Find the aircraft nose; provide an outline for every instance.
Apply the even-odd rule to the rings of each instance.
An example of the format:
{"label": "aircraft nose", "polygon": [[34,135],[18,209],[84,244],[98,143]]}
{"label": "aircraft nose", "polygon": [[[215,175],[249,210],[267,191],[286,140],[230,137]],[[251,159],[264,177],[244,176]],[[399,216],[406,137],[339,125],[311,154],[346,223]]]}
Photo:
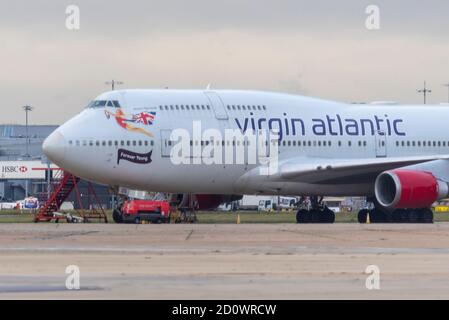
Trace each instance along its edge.
{"label": "aircraft nose", "polygon": [[60,130],[56,130],[48,136],[44,141],[42,148],[45,155],[53,162],[59,165],[64,160],[66,148],[66,141]]}

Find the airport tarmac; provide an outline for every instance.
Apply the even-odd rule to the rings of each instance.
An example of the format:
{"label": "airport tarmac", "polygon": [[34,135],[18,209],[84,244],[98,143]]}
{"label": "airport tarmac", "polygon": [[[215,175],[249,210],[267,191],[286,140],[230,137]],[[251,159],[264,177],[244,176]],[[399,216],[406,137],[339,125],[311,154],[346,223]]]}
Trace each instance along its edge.
{"label": "airport tarmac", "polygon": [[[429,225],[370,224],[299,225],[293,224],[181,225],[54,224],[0,224],[0,299],[259,299],[382,299],[389,298],[412,299],[449,298],[449,222]],[[77,265],[80,269],[81,290],[67,290],[65,269],[69,265]],[[365,285],[368,276],[365,272],[367,265],[377,265],[380,270],[380,290],[368,290]]]}

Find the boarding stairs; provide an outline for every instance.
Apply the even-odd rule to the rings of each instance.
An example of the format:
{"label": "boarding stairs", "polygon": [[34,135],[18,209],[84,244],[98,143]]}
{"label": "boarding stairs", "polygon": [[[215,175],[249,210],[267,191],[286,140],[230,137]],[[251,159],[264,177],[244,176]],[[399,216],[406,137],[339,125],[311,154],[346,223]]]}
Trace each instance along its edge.
{"label": "boarding stairs", "polygon": [[[78,189],[78,184],[80,178],[66,171],[62,171],[53,179],[57,182],[54,185],[53,190],[45,203],[41,206],[34,219],[35,222],[48,222],[54,219],[57,223],[62,218],[66,218],[67,222],[89,222],[90,219],[97,219],[107,222],[107,217],[99,202],[95,192],[91,184],[88,184],[89,198],[92,192],[97,203],[97,206],[91,206],[90,210],[84,210],[81,199],[80,193]],[[69,197],[73,190],[75,190],[80,209],[79,212],[80,217],[73,220],[73,215],[69,214],[63,214],[59,212],[61,206],[65,200]]]}

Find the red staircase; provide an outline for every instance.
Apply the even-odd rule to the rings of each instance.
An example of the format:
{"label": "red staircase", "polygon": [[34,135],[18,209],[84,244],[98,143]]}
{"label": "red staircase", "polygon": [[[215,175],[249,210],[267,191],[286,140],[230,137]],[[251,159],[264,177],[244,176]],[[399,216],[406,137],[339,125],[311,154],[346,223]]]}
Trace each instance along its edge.
{"label": "red staircase", "polygon": [[[76,190],[78,202],[79,202],[81,209],[80,215],[83,217],[85,222],[90,218],[98,218],[107,222],[106,215],[100,204],[100,212],[92,208],[92,212],[86,213],[83,209],[80,194],[77,185],[80,179],[67,171],[62,171],[62,177],[60,177],[60,181],[54,186],[53,190],[45,204],[40,208],[34,219],[35,222],[48,222],[53,219],[57,221],[61,220],[61,216],[56,216],[54,213],[58,211],[63,203],[69,196],[74,189]],[[94,190],[89,182],[89,191],[93,192],[98,203],[98,200]]]}

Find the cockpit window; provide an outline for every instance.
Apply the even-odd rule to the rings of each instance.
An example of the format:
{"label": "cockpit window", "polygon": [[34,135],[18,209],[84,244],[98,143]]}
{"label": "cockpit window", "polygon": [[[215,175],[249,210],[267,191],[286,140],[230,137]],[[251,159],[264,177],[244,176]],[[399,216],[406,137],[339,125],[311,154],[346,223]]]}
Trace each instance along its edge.
{"label": "cockpit window", "polygon": [[88,106],[88,108],[97,108],[104,107],[106,105],[107,101],[105,100],[94,100],[96,101],[92,101]]}
{"label": "cockpit window", "polygon": [[87,108],[93,108],[110,107],[120,108],[120,104],[119,102],[115,100],[111,101],[103,100],[95,100],[91,102],[90,102]]}

